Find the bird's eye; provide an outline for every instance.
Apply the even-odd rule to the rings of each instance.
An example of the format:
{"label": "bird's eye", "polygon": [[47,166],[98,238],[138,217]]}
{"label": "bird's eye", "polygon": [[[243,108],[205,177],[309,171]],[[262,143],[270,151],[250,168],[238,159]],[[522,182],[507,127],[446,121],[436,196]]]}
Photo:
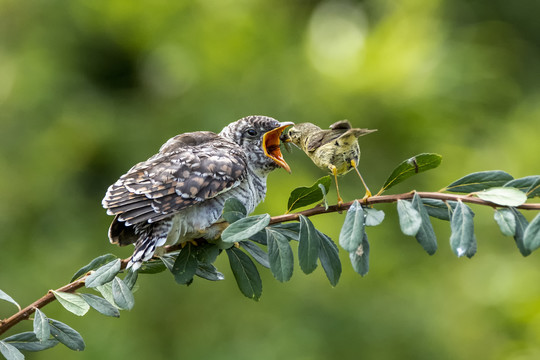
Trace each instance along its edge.
{"label": "bird's eye", "polygon": [[252,137],[257,136],[258,134],[258,133],[255,129],[251,128],[250,128],[246,130],[246,134]]}

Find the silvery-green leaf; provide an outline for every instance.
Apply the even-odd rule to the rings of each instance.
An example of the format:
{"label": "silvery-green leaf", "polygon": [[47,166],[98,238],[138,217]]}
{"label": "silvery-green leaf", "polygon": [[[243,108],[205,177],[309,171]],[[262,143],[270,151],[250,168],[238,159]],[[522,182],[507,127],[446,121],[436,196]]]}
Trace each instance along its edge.
{"label": "silvery-green leaf", "polygon": [[116,259],[102,266],[88,276],[85,281],[85,286],[88,288],[93,288],[102,285],[111,281],[120,272],[121,268],[121,259]]}
{"label": "silvery-green leaf", "polygon": [[434,199],[424,198],[423,201],[424,206],[427,211],[429,216],[437,218],[441,220],[450,221],[451,215],[453,211],[457,205],[457,201],[445,201]]}
{"label": "silvery-green leaf", "polygon": [[177,257],[175,261],[171,272],[174,276],[175,280],[178,284],[190,284],[195,274],[198,265],[198,261],[195,255],[195,251],[194,247],[191,243],[187,243],[185,247],[181,250]]}
{"label": "silvery-green leaf", "polygon": [[57,339],[50,338],[44,341],[39,341],[34,332],[29,331],[10,336],[10,337],[3,339],[4,342],[9,344],[15,347],[20,350],[33,352],[45,350],[53,347],[59,343]]}
{"label": "silvery-green leaf", "polygon": [[416,235],[416,238],[419,243],[429,255],[433,255],[437,249],[437,242],[435,233],[431,224],[429,216],[423,204],[423,199],[415,192],[412,202],[412,206],[417,210],[420,215],[421,219],[421,225]]}
{"label": "silvery-green leaf", "polygon": [[494,218],[498,225],[503,235],[508,236],[514,236],[516,232],[516,220],[514,215],[510,209],[506,208],[495,210],[494,214]]}
{"label": "silvery-green leaf", "polygon": [[263,229],[269,224],[270,220],[270,214],[262,214],[264,215],[259,215],[243,218],[237,221],[230,225],[225,229],[221,235],[222,241],[226,243],[233,243],[238,242],[249,239]]}
{"label": "silvery-green leaf", "polygon": [[317,262],[319,255],[320,240],[317,232],[313,224],[308,218],[303,215],[299,216],[300,225],[298,254],[300,267],[305,274],[309,274],[315,270],[317,266]]}
{"label": "silvery-green leaf", "polygon": [[101,266],[111,262],[118,258],[116,256],[112,254],[106,254],[98,257],[92,260],[91,262],[80,269],[74,274],[71,280],[71,282],[90,271],[100,268]]}
{"label": "silvery-green leaf", "polygon": [[332,286],[336,286],[339,280],[342,270],[341,262],[339,258],[338,249],[335,243],[325,234],[318,232],[319,237],[320,241],[319,254],[319,259],[328,279]]}
{"label": "silvery-green leaf", "polygon": [[245,253],[235,247],[232,247],[226,250],[229,260],[231,268],[241,292],[248,298],[258,301],[262,293],[262,281],[255,265]]}
{"label": "silvery-green leaf", "polygon": [[0,290],[0,299],[3,300],[7,301],[17,306],[18,309],[21,310],[21,308],[19,304],[10,296],[6,293],[4,291]]}
{"label": "silvery-green leaf", "polygon": [[323,204],[325,208],[325,210],[328,210],[327,193],[327,191],[324,185],[320,183],[318,185],[319,189],[320,188],[323,195]]}
{"label": "silvery-green leaf", "polygon": [[502,186],[509,181],[514,179],[511,175],[503,171],[497,170],[493,171],[486,171],[471,173],[455,181],[442,190],[453,192],[459,192],[466,193],[475,192],[494,187]]}
{"label": "silvery-green leaf", "polygon": [[480,199],[504,206],[511,206],[515,207],[521,205],[527,201],[527,195],[515,188],[509,187],[494,187],[475,193]]}
{"label": "silvery-green leaf", "polygon": [[59,341],[70,349],[77,351],[83,351],[85,347],[84,341],[81,335],[77,331],[65,324],[59,321],[53,319],[49,319],[50,323],[51,331],[51,335]]}
{"label": "silvery-green leaf", "polygon": [[22,360],[25,358],[24,356],[17,348],[10,344],[3,341],[0,341],[0,352],[6,359],[7,360]]}
{"label": "silvery-green leaf", "polygon": [[412,203],[406,200],[402,200],[398,199],[397,204],[397,209],[399,217],[400,227],[402,231],[405,235],[412,236],[416,236],[422,224],[422,219],[418,211],[413,207]]}
{"label": "silvery-green leaf", "polygon": [[289,222],[287,223],[281,223],[273,225],[270,226],[271,229],[279,232],[287,238],[291,240],[299,241],[300,223],[298,222]]}
{"label": "silvery-green leaf", "polygon": [[[133,291],[134,288],[138,278],[138,271],[132,271],[132,269],[131,269],[129,270],[128,270],[126,275],[123,280],[124,282],[128,287],[130,289]],[[159,261],[164,269],[166,268],[162,261],[160,259]]]}
{"label": "silvery-green leaf", "polygon": [[119,277],[115,277],[112,282],[112,291],[114,302],[119,308],[126,310],[131,310],[133,307],[135,302],[134,297],[132,292],[126,284]]}
{"label": "silvery-green leaf", "polygon": [[80,295],[71,293],[64,292],[52,291],[56,298],[63,307],[67,310],[78,316],[82,316],[86,314],[89,310],[89,306]]}
{"label": "silvery-green leaf", "polygon": [[242,218],[245,218],[247,214],[247,211],[244,205],[237,199],[233,197],[226,200],[224,204],[223,212],[222,216],[225,220],[231,224]]}
{"label": "silvery-green leaf", "polygon": [[476,253],[477,248],[476,239],[474,233],[474,225],[473,220],[474,214],[470,208],[462,202],[458,200],[458,204],[452,216],[451,223],[451,229],[452,233],[450,239],[451,248],[458,257],[466,256],[470,258]]}
{"label": "silvery-green leaf", "polygon": [[535,216],[535,217],[529,224],[526,229],[524,233],[523,242],[526,248],[532,252],[533,251],[540,247],[540,213]]}
{"label": "silvery-green leaf", "polygon": [[210,264],[203,263],[199,263],[197,269],[195,273],[196,276],[212,281],[217,281],[224,280],[225,278],[223,274],[217,270],[217,269],[214,265]]}
{"label": "silvery-green leaf", "polygon": [[349,253],[350,260],[353,268],[356,272],[362,276],[364,276],[368,273],[369,269],[369,256],[370,248],[367,235],[364,231],[364,235],[362,241],[362,242],[359,246],[355,251]]}
{"label": "silvery-green leaf", "polygon": [[294,264],[294,256],[291,248],[288,239],[280,233],[270,228],[266,228],[268,243],[268,254],[271,272],[278,281],[282,282],[286,282],[292,277]]}
{"label": "silvery-green leaf", "polygon": [[106,283],[97,287],[96,286],[96,290],[100,292],[101,294],[109,303],[114,304],[114,300],[112,290],[112,282],[107,282],[109,283]]}
{"label": "silvery-green leaf", "polygon": [[48,319],[42,311],[38,309],[36,309],[33,322],[33,327],[34,333],[38,341],[42,342],[48,340],[50,337],[50,328],[49,324]]}
{"label": "silvery-green leaf", "polygon": [[348,210],[339,236],[339,245],[348,252],[356,251],[359,245],[361,244],[364,232],[364,212],[362,207],[358,200],[355,200]]}
{"label": "silvery-green leaf", "polygon": [[152,258],[151,260],[143,262],[140,267],[136,272],[139,274],[154,274],[162,272],[166,270],[166,267],[163,262],[159,259]]}
{"label": "silvery-green leaf", "polygon": [[79,295],[93,308],[100,313],[106,316],[115,317],[119,317],[120,313],[117,307],[105,299],[96,295],[83,293]]}
{"label": "silvery-green leaf", "polygon": [[268,254],[257,245],[249,241],[242,241],[241,243],[240,241],[240,246],[244,248],[258,263],[267,268],[270,268],[269,260],[268,258]]}
{"label": "silvery-green leaf", "polygon": [[515,233],[514,238],[516,245],[523,256],[527,256],[531,254],[531,250],[525,247],[523,240],[524,240],[524,235],[525,231],[529,224],[527,220],[523,215],[523,214],[516,209],[512,207],[509,208],[513,214],[515,218],[516,222]]}
{"label": "silvery-green leaf", "polygon": [[365,226],[376,226],[382,223],[383,219],[384,221],[385,214],[382,210],[378,210],[371,208],[364,208],[365,216]]}
{"label": "silvery-green leaf", "polygon": [[503,186],[506,187],[513,187],[517,188],[525,193],[529,199],[530,198],[540,196],[540,175],[532,175],[534,176],[529,176],[517,179],[510,181]]}

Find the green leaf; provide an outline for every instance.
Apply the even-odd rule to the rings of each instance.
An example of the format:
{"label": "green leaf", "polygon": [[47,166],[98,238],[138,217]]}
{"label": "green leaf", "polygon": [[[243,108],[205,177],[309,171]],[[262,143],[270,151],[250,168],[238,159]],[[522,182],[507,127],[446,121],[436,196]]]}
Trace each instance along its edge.
{"label": "green leaf", "polygon": [[24,356],[17,348],[10,344],[3,341],[0,341],[0,352],[6,359],[7,360],[22,360],[25,358]]}
{"label": "green leaf", "polygon": [[237,199],[233,197],[226,200],[224,204],[223,212],[222,216],[227,222],[231,224],[235,222],[240,219],[245,218],[247,214],[247,211],[244,205]]}
{"label": "green leaf", "polygon": [[429,216],[437,218],[441,220],[450,221],[452,212],[457,205],[457,201],[444,201],[436,199],[432,199],[424,198],[423,201],[424,206],[427,211]]}
{"label": "green leaf", "polygon": [[50,328],[49,324],[48,319],[43,312],[36,308],[33,323],[33,329],[37,339],[41,342],[48,340],[50,337]]}
{"label": "green leaf", "polygon": [[58,340],[50,338],[44,341],[39,341],[34,332],[29,331],[13,335],[7,338],[3,339],[4,342],[9,344],[15,347],[20,350],[33,352],[45,350],[51,348],[55,346],[59,343]]}
{"label": "green leaf", "polygon": [[381,189],[379,190],[378,195],[408,178],[418,173],[423,172],[437,167],[441,164],[442,156],[434,153],[422,153],[406,160],[399,164],[393,171],[386,181]]}
{"label": "green leaf", "polygon": [[120,272],[121,268],[121,259],[116,259],[102,266],[88,276],[85,281],[85,286],[88,288],[93,288],[102,285],[111,281]]}
{"label": "green leaf", "polygon": [[112,291],[112,282],[109,282],[102,285],[96,287],[96,291],[97,289],[101,294],[109,303],[114,304],[114,299]]}
{"label": "green leaf", "polygon": [[494,214],[494,218],[498,225],[503,235],[508,236],[514,236],[516,233],[516,221],[515,217],[513,213],[510,209],[506,208],[495,210]]}
{"label": "green leaf", "polygon": [[476,253],[477,248],[476,239],[474,233],[474,225],[473,221],[474,213],[469,207],[459,200],[458,199],[458,204],[452,216],[451,223],[451,229],[452,233],[450,239],[451,248],[458,257],[462,257],[464,255],[470,258]]}
{"label": "green leaf", "polygon": [[51,329],[51,333],[56,339],[67,347],[72,350],[79,351],[83,351],[85,348],[85,344],[83,339],[81,335],[77,331],[65,324],[59,321],[53,319],[49,319]]}
{"label": "green leaf", "polygon": [[6,293],[4,291],[0,290],[0,299],[3,300],[7,301],[17,306],[18,309],[21,310],[21,308],[19,304],[10,296]]}
{"label": "green leaf", "polygon": [[281,282],[286,282],[292,277],[294,264],[294,256],[291,248],[288,239],[280,233],[270,228],[266,228],[268,243],[268,254],[271,272],[276,279]]}
{"label": "green leaf", "polygon": [[115,277],[112,282],[112,293],[114,302],[120,309],[129,310],[133,308],[135,302],[133,294],[129,287],[119,278]]}
{"label": "green leaf", "polygon": [[270,220],[270,214],[264,214],[249,217],[241,219],[228,226],[222,233],[221,237],[224,242],[228,243],[241,242],[239,241],[250,239],[250,237],[256,234],[263,229],[269,224]]}
{"label": "green leaf", "polygon": [[527,201],[527,197],[524,193],[519,190],[515,188],[509,187],[493,187],[480,192],[475,193],[476,196],[483,200],[491,202],[498,205],[507,206],[519,206]]}
{"label": "green leaf", "polygon": [[314,203],[318,202],[323,199],[324,195],[319,186],[319,184],[323,185],[325,189],[325,193],[328,193],[331,183],[331,176],[328,175],[317,180],[312,186],[308,187],[298,187],[292,191],[288,200],[287,211],[288,214],[295,209],[310,205]]}
{"label": "green leaf", "polygon": [[288,223],[283,223],[277,224],[270,226],[271,229],[279,232],[287,238],[291,240],[299,241],[300,226],[300,222],[290,222]]}
{"label": "green leaf", "polygon": [[63,292],[52,291],[56,298],[63,307],[67,310],[78,316],[82,316],[86,314],[89,310],[89,306],[80,295],[71,293]]}
{"label": "green leaf", "polygon": [[361,244],[364,232],[364,212],[362,207],[358,200],[355,200],[348,210],[346,215],[345,220],[340,232],[339,239],[339,243],[342,248],[349,252],[354,252]]}
{"label": "green leaf", "polygon": [[247,241],[242,241],[241,243],[240,241],[240,246],[244,248],[258,263],[267,268],[270,268],[269,260],[268,258],[268,254],[258,246],[255,244],[251,242]]}
{"label": "green leaf", "polygon": [[197,259],[200,263],[209,264],[213,263],[216,259],[220,252],[219,246],[215,244],[211,244],[210,243],[202,245],[196,247],[195,250],[195,255]]}
{"label": "green leaf", "polygon": [[532,175],[534,176],[529,176],[513,180],[506,183],[503,187],[513,187],[517,188],[525,193],[529,199],[530,198],[540,196],[540,175]]}
{"label": "green leaf", "polygon": [[341,273],[342,269],[341,263],[339,258],[338,249],[335,243],[325,234],[318,232],[320,240],[319,253],[319,259],[328,279],[332,286],[336,286],[340,278]]}
{"label": "green leaf", "polygon": [[531,251],[525,247],[524,242],[524,235],[525,231],[529,224],[527,220],[520,211],[514,208],[510,207],[510,211],[512,211],[516,221],[516,225],[514,238],[516,245],[521,253],[524,257],[530,255]]}
{"label": "green leaf", "polygon": [[317,232],[311,221],[303,215],[299,215],[300,227],[299,245],[298,249],[299,263],[300,267],[305,274],[309,274],[315,270],[317,266],[317,262],[319,255],[320,240]]}
{"label": "green leaf", "polygon": [[377,210],[372,208],[364,208],[365,216],[365,226],[376,226],[380,224],[381,224],[385,217],[385,213],[381,210]]}
{"label": "green leaf", "polygon": [[166,268],[165,264],[159,259],[152,258],[151,260],[143,262],[141,266],[136,272],[140,274],[154,274],[162,272],[167,269]]}
{"label": "green leaf", "polygon": [[114,260],[118,257],[112,254],[105,254],[107,255],[102,255],[94,259],[88,264],[77,271],[74,275],[70,281],[72,281],[71,282],[90,271],[97,269],[103,265],[113,261]]}
{"label": "green leaf", "polygon": [[465,193],[475,192],[494,187],[502,186],[509,181],[513,179],[511,175],[503,171],[497,170],[493,171],[486,171],[471,173],[455,181],[440,191],[458,192]]}
{"label": "green leaf", "polygon": [[106,316],[115,317],[120,317],[120,312],[117,307],[105,299],[96,295],[83,293],[79,295],[93,308],[100,313]]}
{"label": "green leaf", "polygon": [[326,211],[327,210],[328,210],[327,194],[327,190],[325,186],[323,184],[319,183],[318,186],[321,190],[323,197],[322,201]]}
{"label": "green leaf", "polygon": [[217,281],[224,280],[225,278],[223,274],[217,270],[217,269],[214,265],[210,264],[203,263],[199,263],[198,267],[195,273],[196,276],[212,281]]}
{"label": "green leaf", "polygon": [[397,204],[397,209],[399,217],[400,227],[402,231],[405,235],[412,236],[416,236],[422,224],[422,219],[419,212],[414,208],[411,202],[404,200],[398,199]]}
{"label": "green leaf", "polygon": [[235,247],[232,247],[226,250],[231,268],[241,292],[248,298],[258,301],[258,300],[262,294],[262,283],[259,274],[255,265],[247,255]]}
{"label": "green leaf", "polygon": [[523,243],[528,250],[533,251],[540,247],[540,213],[535,216],[535,217],[530,223],[527,227],[524,233]]}
{"label": "green leaf", "polygon": [[192,280],[196,272],[197,266],[198,268],[198,263],[192,243],[187,243],[185,247],[181,250],[174,264],[172,271],[176,282],[183,285],[191,283]]}
{"label": "green leaf", "polygon": [[429,255],[433,255],[437,249],[437,243],[436,236],[431,223],[428,213],[423,204],[423,199],[415,192],[412,202],[412,206],[417,210],[420,215],[421,219],[421,225],[416,235],[416,239],[419,243]]}
{"label": "green leaf", "polygon": [[[129,269],[123,280],[126,285],[127,285],[129,289],[133,291],[133,289],[137,281],[138,277],[138,270],[136,271],[132,271],[132,269]],[[166,268],[162,261],[160,260],[159,260],[163,267],[164,268]]]}
{"label": "green leaf", "polygon": [[353,268],[356,272],[362,276],[364,276],[368,273],[369,269],[369,254],[370,248],[367,235],[364,231],[364,236],[363,236],[361,245],[354,251],[349,253],[350,260]]}

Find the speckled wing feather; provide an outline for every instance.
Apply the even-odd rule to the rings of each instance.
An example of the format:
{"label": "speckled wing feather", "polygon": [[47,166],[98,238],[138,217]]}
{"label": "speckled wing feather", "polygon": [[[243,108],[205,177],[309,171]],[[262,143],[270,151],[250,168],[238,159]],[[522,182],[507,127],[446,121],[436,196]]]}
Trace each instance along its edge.
{"label": "speckled wing feather", "polygon": [[332,130],[324,130],[320,131],[315,134],[311,135],[307,144],[307,151],[314,151],[320,147],[337,139],[349,130],[345,127],[338,127]]}
{"label": "speckled wing feather", "polygon": [[114,184],[110,186],[102,203],[110,215],[116,215],[118,220],[128,225],[146,222],[152,223],[170,216],[183,209],[218,195],[238,185],[246,175],[246,158],[239,146],[211,132],[197,132],[178,135],[163,145],[159,153],[149,159],[134,166]]}

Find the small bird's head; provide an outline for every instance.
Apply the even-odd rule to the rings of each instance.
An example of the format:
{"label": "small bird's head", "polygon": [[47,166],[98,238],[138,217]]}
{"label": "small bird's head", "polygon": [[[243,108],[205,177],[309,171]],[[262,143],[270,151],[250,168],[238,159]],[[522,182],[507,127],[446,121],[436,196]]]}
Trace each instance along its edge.
{"label": "small bird's head", "polygon": [[243,148],[248,158],[248,165],[254,169],[257,173],[267,173],[279,167],[283,168],[290,173],[290,168],[283,158],[280,148],[280,137],[285,128],[294,124],[291,122],[280,122],[272,118],[264,116],[248,116],[230,124],[221,131],[220,135],[234,142]]}
{"label": "small bird's head", "polygon": [[319,127],[311,123],[301,123],[293,126],[289,128],[287,132],[281,135],[281,141],[285,143],[290,142],[299,147],[304,149],[305,143],[308,139],[310,134],[321,130]]}

